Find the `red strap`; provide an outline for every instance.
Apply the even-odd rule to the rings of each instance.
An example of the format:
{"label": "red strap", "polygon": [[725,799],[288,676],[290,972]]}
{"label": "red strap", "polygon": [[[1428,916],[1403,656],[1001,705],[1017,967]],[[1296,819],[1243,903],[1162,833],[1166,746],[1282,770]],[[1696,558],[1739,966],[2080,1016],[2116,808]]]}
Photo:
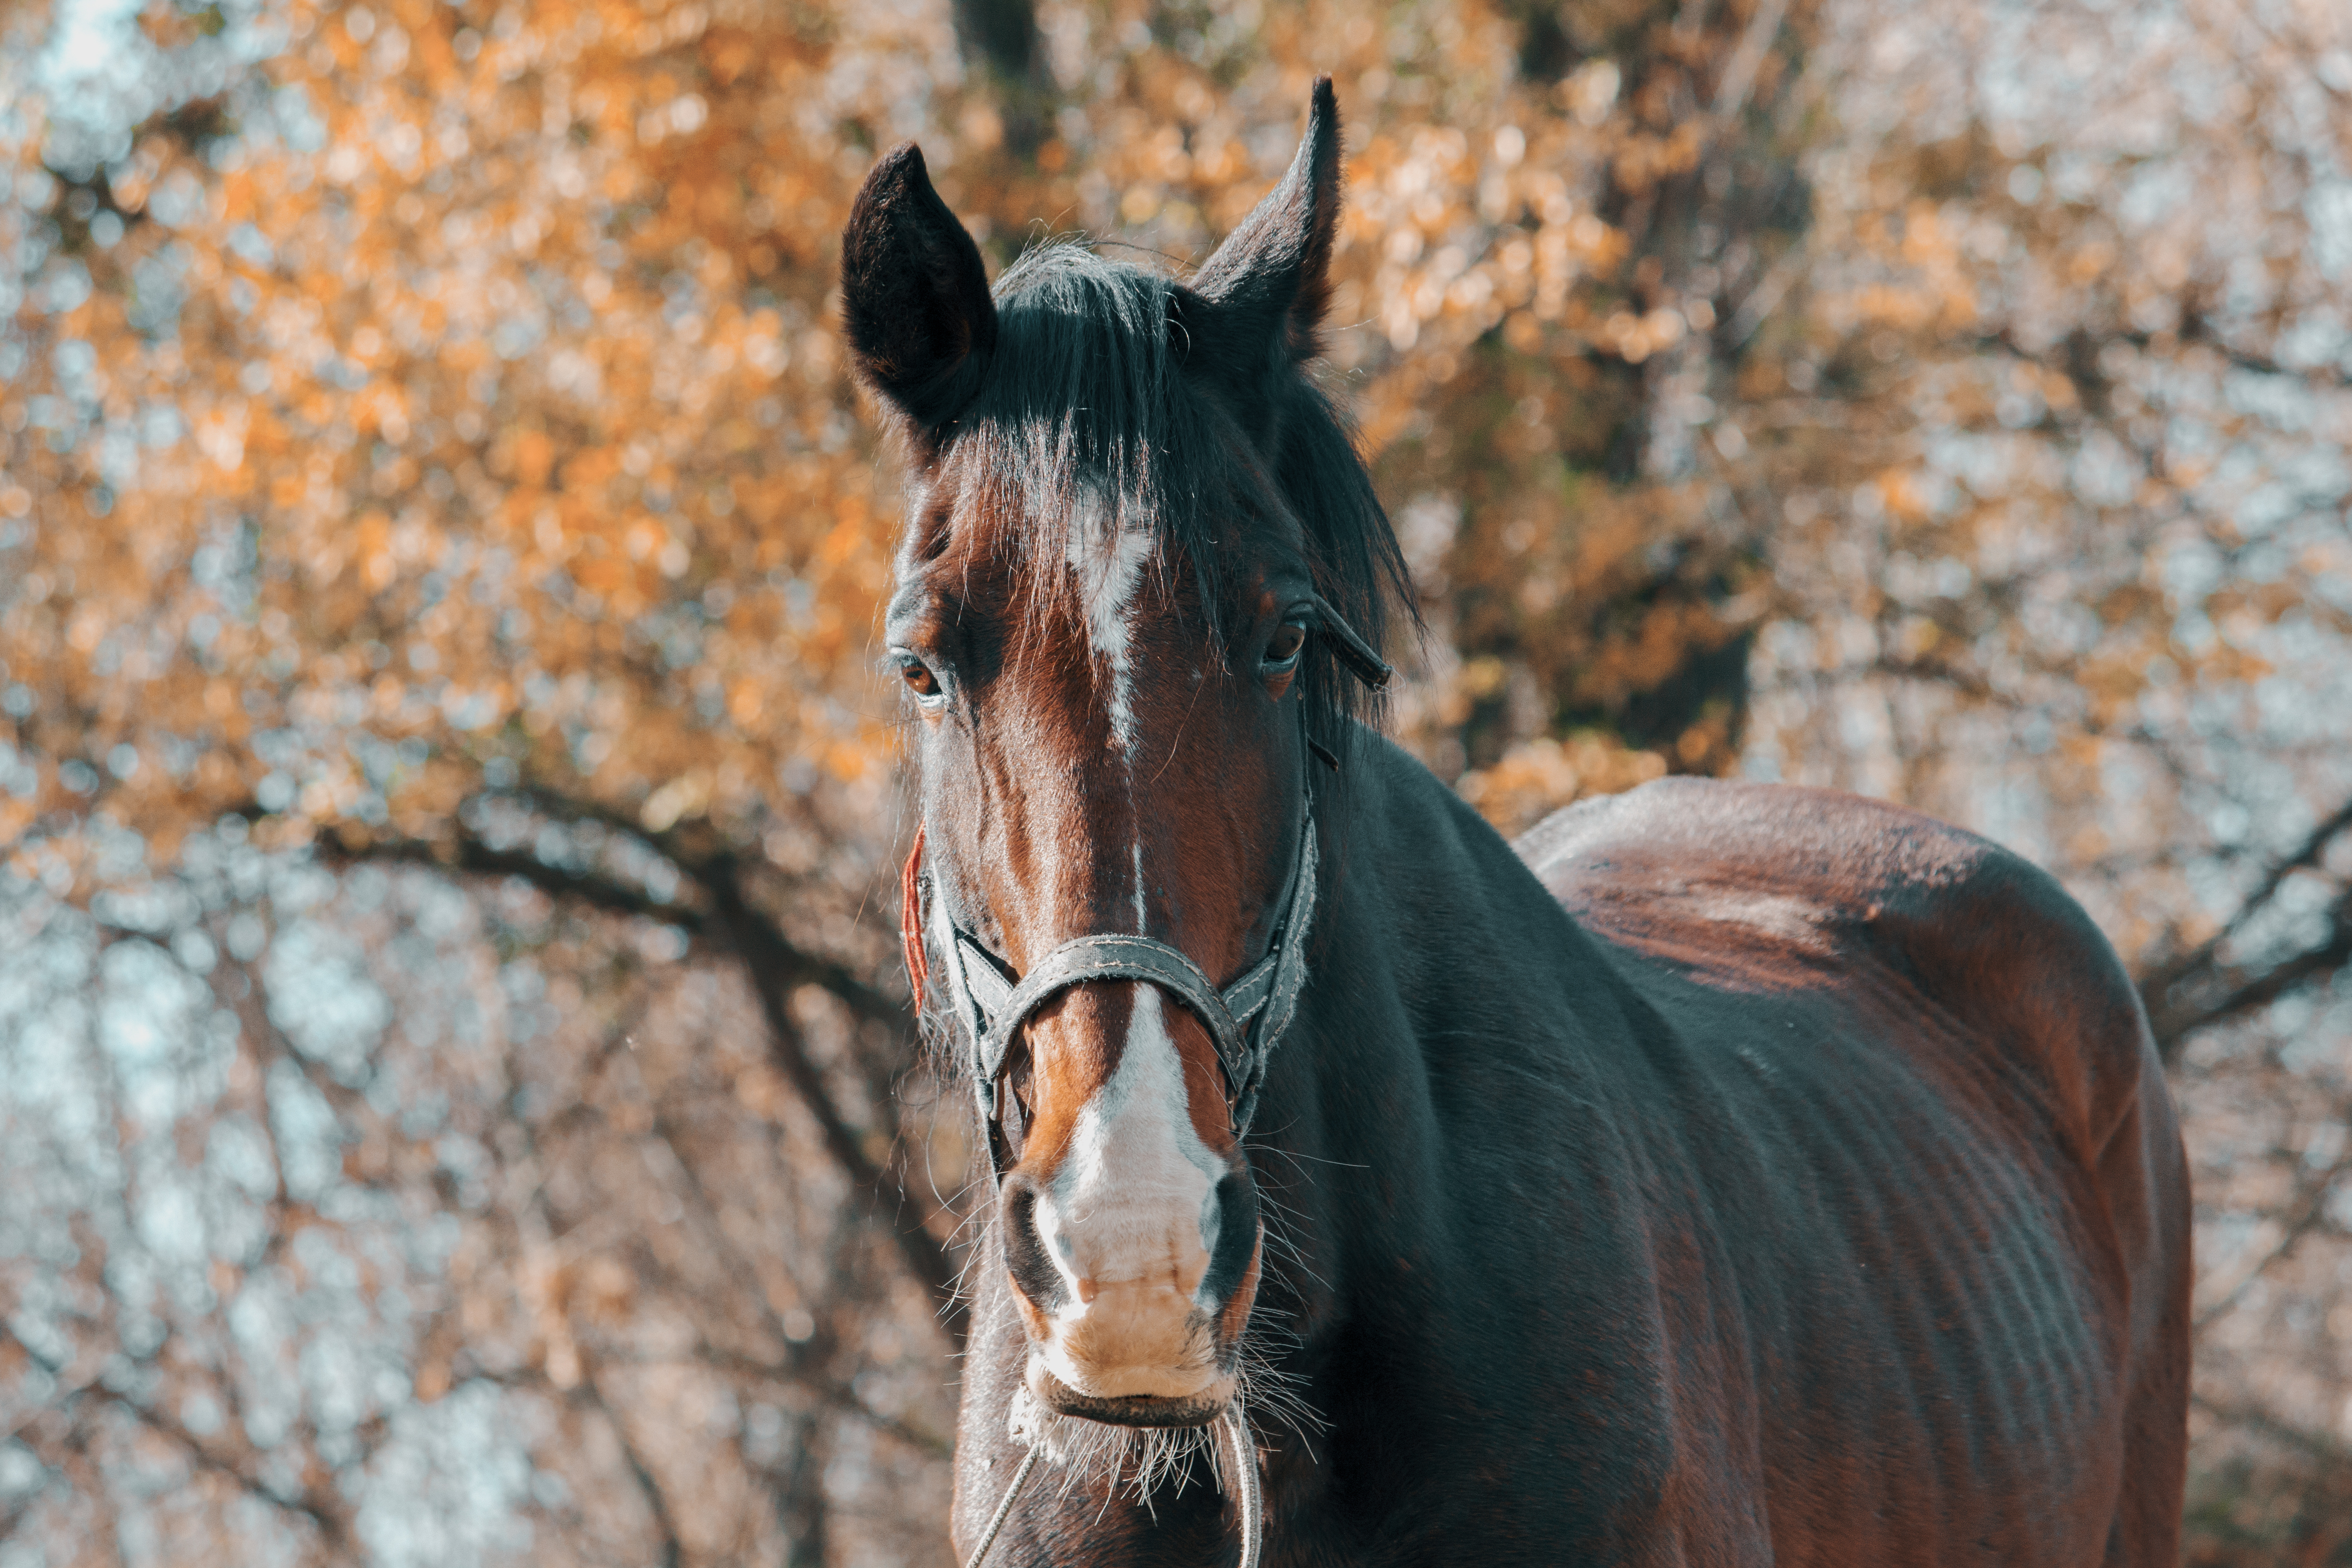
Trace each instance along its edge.
{"label": "red strap", "polygon": [[914,1006],[919,1015],[928,985],[928,962],[924,938],[919,879],[925,844],[924,826],[919,824],[902,873],[902,903],[901,930],[904,961],[913,991]]}

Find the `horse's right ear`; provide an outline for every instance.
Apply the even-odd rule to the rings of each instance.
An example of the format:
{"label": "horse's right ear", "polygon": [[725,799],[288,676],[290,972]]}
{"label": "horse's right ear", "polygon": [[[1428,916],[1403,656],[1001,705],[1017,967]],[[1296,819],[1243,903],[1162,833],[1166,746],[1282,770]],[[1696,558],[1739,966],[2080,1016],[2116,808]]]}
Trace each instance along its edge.
{"label": "horse's right ear", "polygon": [[1340,203],[1340,124],[1331,78],[1322,77],[1314,83],[1306,132],[1287,173],[1200,268],[1189,287],[1194,308],[1186,313],[1186,293],[1178,294],[1173,323],[1184,332],[1188,359],[1195,334],[1243,359],[1264,357],[1269,348],[1298,363],[1319,353],[1319,327],[1331,298],[1330,265]]}
{"label": "horse's right ear", "polygon": [[870,173],[856,198],[843,237],[842,274],[847,336],[861,379],[908,417],[920,441],[929,446],[971,401],[995,347],[997,322],[984,265],[976,244],[932,187],[920,150],[910,141],[892,151]]}

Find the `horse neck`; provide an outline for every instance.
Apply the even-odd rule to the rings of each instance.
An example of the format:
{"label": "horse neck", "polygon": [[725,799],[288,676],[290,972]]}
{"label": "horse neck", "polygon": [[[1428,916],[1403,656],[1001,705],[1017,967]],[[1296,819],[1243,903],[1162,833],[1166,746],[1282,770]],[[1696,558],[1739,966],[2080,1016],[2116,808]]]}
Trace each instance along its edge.
{"label": "horse neck", "polygon": [[[1246,1394],[1256,1427],[1272,1438],[1265,1477],[1272,1512],[1306,1518],[1332,1480],[1315,1458],[1324,1432],[1370,1425],[1448,1384],[1445,1338],[1395,1326],[1434,1323],[1448,1308],[1439,1217],[1413,1205],[1441,1201],[1448,1133],[1428,1092],[1430,1052],[1459,1048],[1453,1031],[1470,997],[1495,984],[1493,959],[1538,920],[1565,918],[1514,854],[1417,763],[1388,742],[1365,736],[1349,752],[1343,788],[1326,791],[1318,805],[1326,873],[1299,1011],[1276,1050],[1248,1149],[1268,1235],[1248,1349],[1259,1370]],[[1025,1345],[992,1222],[983,1231],[958,1436],[959,1521],[970,1540],[997,1503],[1020,1453],[1005,1425],[1022,1379]],[[1038,1496],[1024,1507],[1059,1521],[1086,1561],[1113,1562],[1141,1542],[1181,1536],[1207,1555],[1227,1542],[1223,1502],[1215,1490],[1161,1491],[1148,1503],[1092,1483]],[[1386,1317],[1378,1377],[1367,1387],[1363,1363],[1341,1371],[1329,1356],[1339,1332],[1373,1317]],[[1303,1402],[1308,1413],[1286,1418],[1285,1401]],[[1507,1049],[1508,1029],[1483,1031]]]}
{"label": "horse neck", "polygon": [[1566,916],[1514,852],[1423,765],[1389,742],[1364,735],[1351,751],[1343,789],[1332,792],[1323,823],[1327,877],[1298,1018],[1277,1050],[1249,1152],[1276,1242],[1267,1248],[1265,1300],[1307,1340],[1352,1314],[1356,1289],[1392,1290],[1396,1260],[1428,1247],[1436,1214],[1415,1200],[1445,1190],[1449,1125],[1431,1096],[1432,1065],[1446,1054],[1519,1052],[1534,1029],[1534,996],[1513,994],[1510,960],[1539,929],[1567,926]]}

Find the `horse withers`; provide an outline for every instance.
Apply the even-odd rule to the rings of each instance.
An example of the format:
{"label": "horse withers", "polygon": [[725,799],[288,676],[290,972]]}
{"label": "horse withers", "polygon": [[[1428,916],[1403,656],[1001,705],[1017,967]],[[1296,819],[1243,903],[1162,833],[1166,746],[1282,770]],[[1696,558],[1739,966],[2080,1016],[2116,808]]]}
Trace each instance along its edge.
{"label": "horse withers", "polygon": [[[1230,1563],[1258,1527],[1277,1563],[2171,1563],[2184,1464],[2189,1258],[2185,1164],[2172,1110],[2135,991],[2095,926],[2050,878],[1985,841],[1900,809],[1826,792],[1677,780],[1568,809],[1510,845],[1370,724],[1386,612],[1407,590],[1397,547],[1343,423],[1306,370],[1318,351],[1339,202],[1339,119],[1326,81],[1290,172],[1195,275],[1181,280],[1063,244],[1032,250],[995,282],[908,144],[871,173],[843,239],[846,331],[860,374],[907,438],[911,504],[885,630],[910,702],[921,829],[909,878],[909,952],[968,1076],[997,1182],[972,1277],[953,1533],[969,1553],[999,1515],[998,1563]],[[1025,1459],[1047,1479],[1006,1500]]]}

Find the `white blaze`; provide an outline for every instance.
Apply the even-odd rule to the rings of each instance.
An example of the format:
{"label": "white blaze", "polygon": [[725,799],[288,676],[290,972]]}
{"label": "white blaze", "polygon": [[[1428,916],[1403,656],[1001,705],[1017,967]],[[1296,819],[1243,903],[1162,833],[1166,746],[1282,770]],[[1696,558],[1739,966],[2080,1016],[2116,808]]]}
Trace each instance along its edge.
{"label": "white blaze", "polygon": [[[1112,742],[1125,760],[1134,745],[1132,626],[1139,586],[1156,543],[1150,527],[1120,527],[1116,504],[1098,493],[1087,497],[1074,515],[1066,537],[1066,560],[1077,577],[1093,654],[1109,665],[1111,687],[1108,704]],[[1148,931],[1141,840],[1139,835],[1131,846],[1133,915],[1138,934]],[[1132,800],[1132,773],[1127,780]]]}
{"label": "white blaze", "polygon": [[1129,1283],[1167,1284],[1189,1298],[1199,1289],[1216,1240],[1220,1216],[1214,1191],[1225,1166],[1200,1138],[1192,1122],[1178,1049],[1166,1026],[1162,996],[1156,986],[1139,984],[1118,1068],[1081,1112],[1067,1154],[1034,1213],[1038,1234],[1070,1289],[1065,1314],[1083,1313],[1085,1299],[1105,1287]]}
{"label": "white blaze", "polygon": [[1156,543],[1150,527],[1118,527],[1116,508],[1098,499],[1087,503],[1073,520],[1066,540],[1066,559],[1078,576],[1093,652],[1110,665],[1112,682],[1109,710],[1114,743],[1126,752],[1133,742],[1131,615],[1143,572]]}

